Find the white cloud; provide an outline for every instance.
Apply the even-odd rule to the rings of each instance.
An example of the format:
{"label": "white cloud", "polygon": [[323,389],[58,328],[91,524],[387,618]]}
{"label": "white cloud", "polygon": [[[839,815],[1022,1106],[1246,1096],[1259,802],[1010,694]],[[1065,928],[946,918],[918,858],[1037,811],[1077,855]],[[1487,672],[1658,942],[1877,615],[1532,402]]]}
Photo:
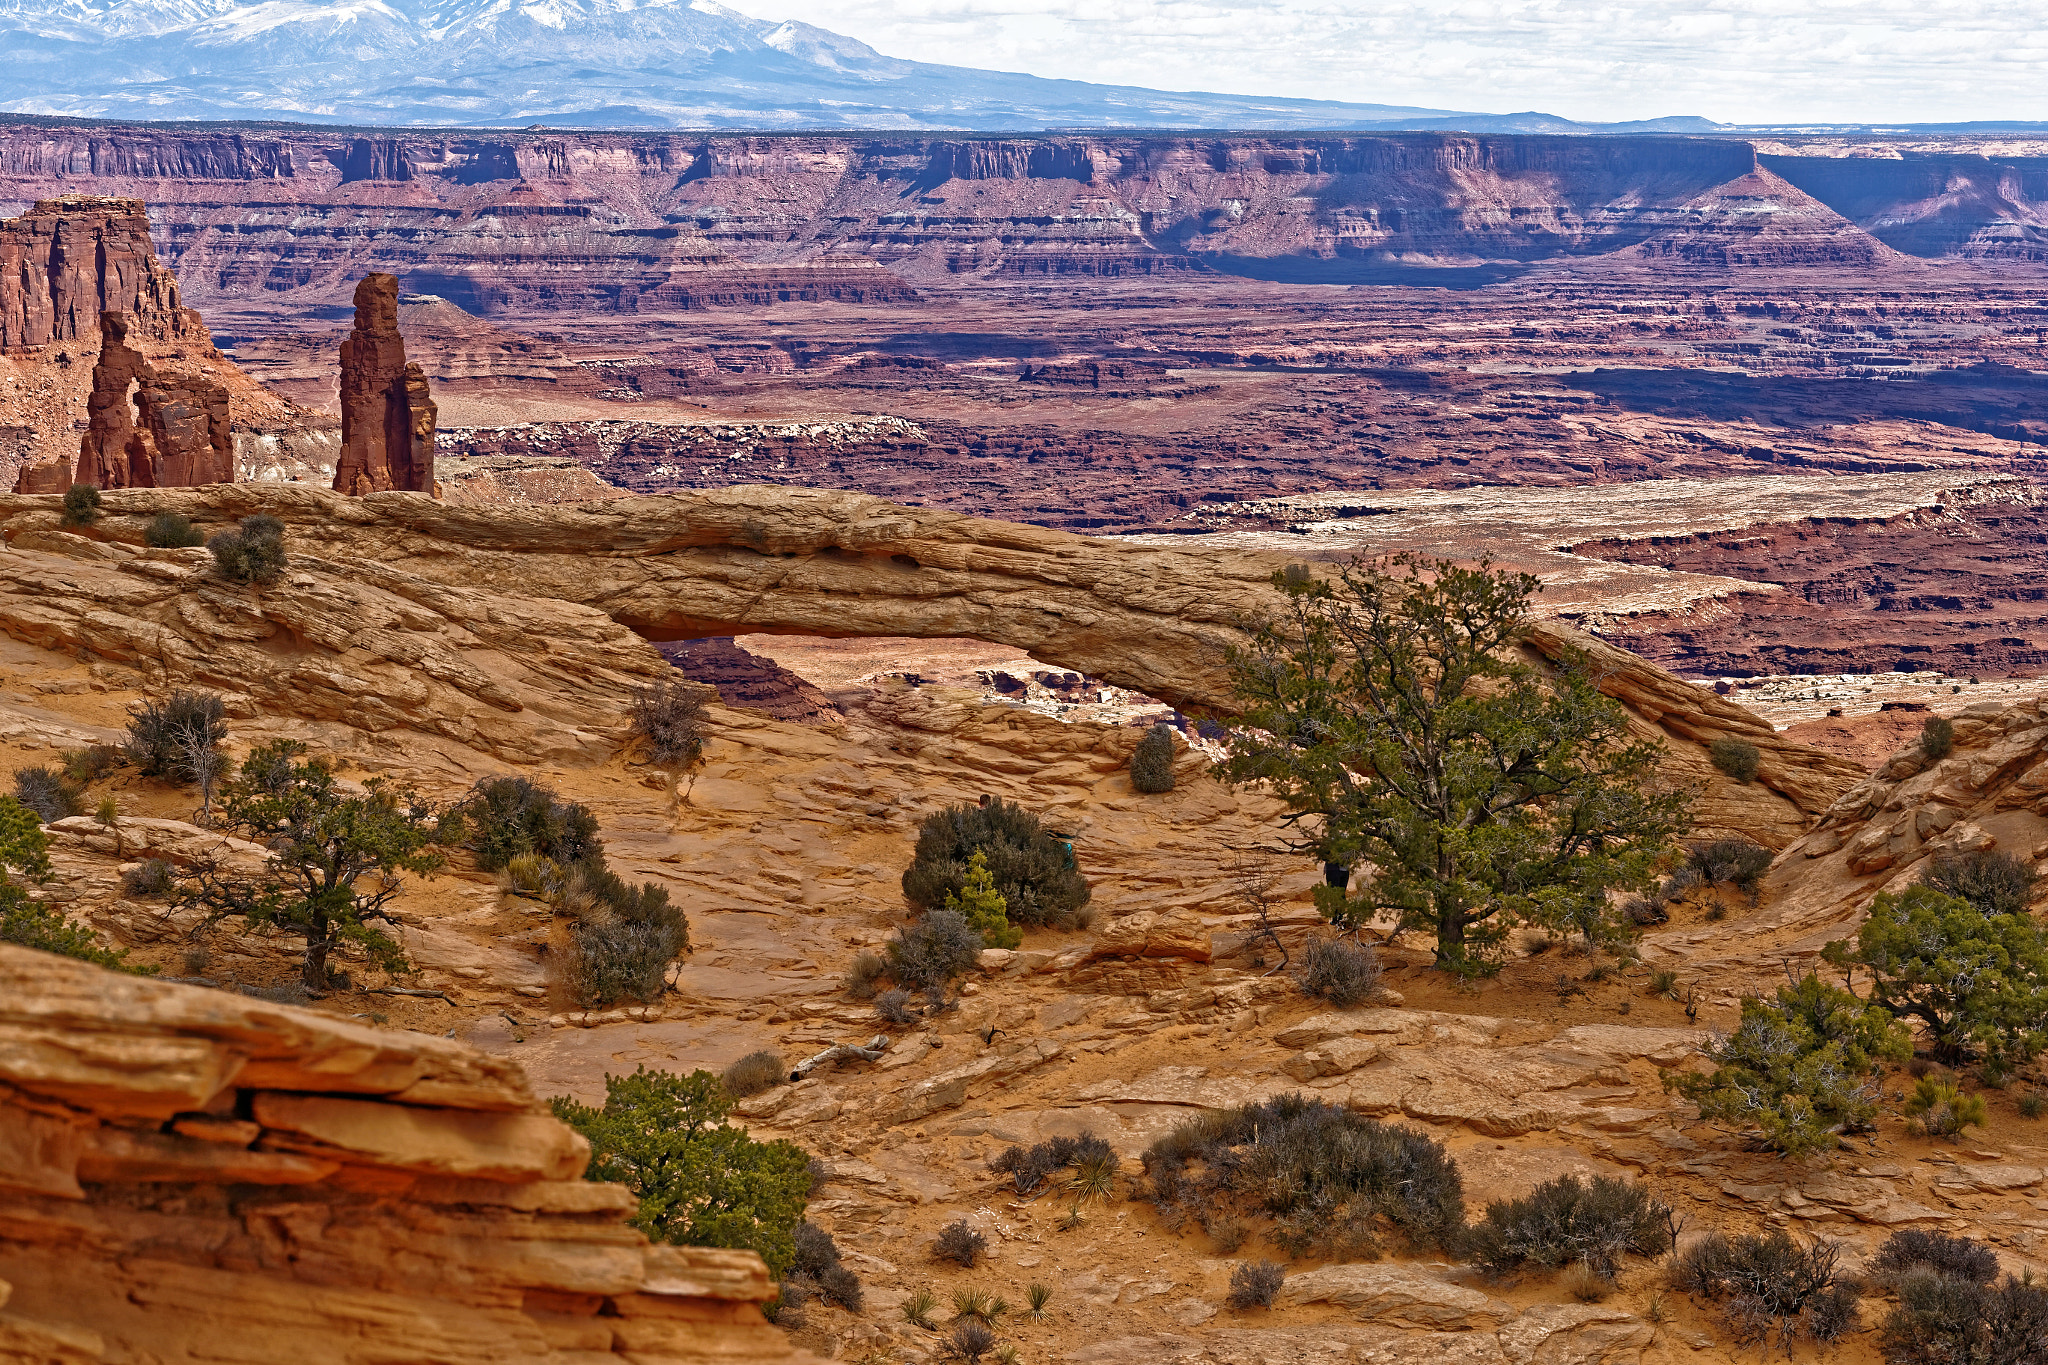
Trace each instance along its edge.
{"label": "white cloud", "polygon": [[1700,0],[1280,0],[756,0],[758,17],[801,20],[855,37],[892,56],[1117,84],[1507,112],[1536,109],[1591,121],[1697,114],[1730,122],[2048,119],[2048,31],[2040,0]]}

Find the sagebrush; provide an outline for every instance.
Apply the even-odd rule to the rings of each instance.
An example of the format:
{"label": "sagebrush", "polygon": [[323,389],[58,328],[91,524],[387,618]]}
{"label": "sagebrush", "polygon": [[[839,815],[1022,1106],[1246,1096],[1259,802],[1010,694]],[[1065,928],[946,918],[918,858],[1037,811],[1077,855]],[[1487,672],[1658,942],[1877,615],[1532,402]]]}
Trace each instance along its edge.
{"label": "sagebrush", "polygon": [[1492,1202],[1467,1236],[1468,1256],[1498,1276],[1529,1266],[1552,1270],[1581,1263],[1606,1280],[1614,1279],[1623,1256],[1657,1257],[1669,1250],[1674,1242],[1674,1212],[1644,1185],[1601,1175],[1584,1182],[1572,1174],[1545,1181],[1521,1199]]}
{"label": "sagebrush", "polygon": [[912,863],[901,879],[905,896],[915,907],[942,907],[949,895],[957,896],[967,883],[972,857],[977,851],[983,854],[996,891],[1004,900],[1008,920],[1014,925],[1068,927],[1091,898],[1088,883],[1079,871],[1070,844],[1046,829],[1039,817],[1014,804],[996,799],[985,806],[963,803],[931,814],[921,822]]}
{"label": "sagebrush", "polygon": [[237,527],[217,533],[205,543],[214,558],[217,573],[228,581],[243,584],[269,585],[282,577],[288,565],[284,523],[264,513],[243,518]]}
{"label": "sagebrush", "polygon": [[1176,783],[1174,769],[1175,747],[1175,731],[1169,726],[1160,724],[1152,727],[1135,748],[1130,764],[1130,776],[1133,787],[1141,793],[1156,794],[1173,790]]}

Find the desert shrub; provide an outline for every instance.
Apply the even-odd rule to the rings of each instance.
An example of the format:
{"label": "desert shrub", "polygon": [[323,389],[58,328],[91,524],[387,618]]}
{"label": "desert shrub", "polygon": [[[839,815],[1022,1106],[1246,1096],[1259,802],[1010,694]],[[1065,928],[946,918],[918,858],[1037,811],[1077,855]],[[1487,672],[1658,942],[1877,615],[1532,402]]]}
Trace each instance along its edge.
{"label": "desert shrub", "polygon": [[1931,762],[1938,762],[1948,757],[1954,750],[1954,724],[1946,717],[1930,716],[1924,724],[1918,744],[1922,757]]}
{"label": "desert shrub", "polygon": [[678,678],[668,678],[634,692],[629,724],[633,736],[642,742],[650,760],[660,766],[691,766],[701,758],[704,746],[705,706],[706,689]]}
{"label": "desert shrub", "polygon": [[1013,1145],[991,1160],[990,1167],[994,1171],[1011,1175],[1016,1194],[1028,1197],[1040,1190],[1051,1175],[1062,1169],[1106,1160],[1114,1165],[1116,1158],[1109,1144],[1088,1130],[1075,1137],[1057,1137],[1030,1147]]}
{"label": "desert shrub", "polygon": [[550,1102],[555,1116],[588,1138],[592,1152],[585,1178],[627,1184],[640,1201],[632,1223],[653,1240],[677,1244],[754,1250],[778,1279],[789,1270],[796,1253],[795,1232],[811,1190],[810,1157],[788,1141],[759,1142],[723,1122],[733,1103],[718,1078],[700,1069],[685,1077],[641,1068],[631,1076],[606,1076],[606,1101],[600,1110],[560,1096]]}
{"label": "desert shrub", "polygon": [[1958,1138],[1968,1126],[1983,1127],[1987,1120],[1987,1108],[1981,1097],[1966,1094],[1955,1084],[1931,1073],[1916,1080],[1915,1092],[1906,1100],[1905,1109],[1908,1114],[1915,1116],[1922,1131],[1930,1137]]}
{"label": "desert shrub", "polygon": [[981,1319],[972,1316],[956,1319],[952,1324],[945,1343],[948,1356],[974,1365],[996,1348],[997,1338],[992,1329]]}
{"label": "desert shrub", "polygon": [[986,1291],[968,1287],[955,1290],[953,1296],[954,1313],[956,1317],[970,1317],[977,1318],[993,1327],[1010,1311],[1010,1306],[1005,1298]]}
{"label": "desert shrub", "polygon": [[1285,1273],[1281,1266],[1269,1259],[1256,1262],[1241,1262],[1232,1272],[1226,1301],[1231,1308],[1240,1311],[1256,1308],[1270,1308],[1284,1281]]}
{"label": "desert shrub", "polygon": [[73,483],[63,496],[61,522],[66,527],[82,527],[92,525],[98,518],[103,501],[100,492],[96,487],[81,483]]}
{"label": "desert shrub", "polygon": [[266,585],[279,580],[287,566],[283,523],[273,516],[257,514],[242,519],[237,527],[219,532],[206,542],[220,576],[234,583]]}
{"label": "desert shrub", "polygon": [[1497,1276],[1531,1265],[1549,1269],[1580,1263],[1610,1282],[1617,1273],[1623,1254],[1657,1257],[1670,1249],[1674,1238],[1671,1207],[1656,1199],[1644,1185],[1601,1175],[1588,1182],[1567,1174],[1539,1185],[1527,1196],[1516,1200],[1492,1202],[1468,1234],[1468,1256]]}
{"label": "desert shrub", "polygon": [[1294,1256],[1313,1252],[1337,1259],[1376,1249],[1383,1226],[1397,1229],[1416,1247],[1445,1247],[1454,1241],[1465,1225],[1461,1177],[1445,1146],[1410,1128],[1384,1124],[1297,1093],[1187,1119],[1154,1143],[1143,1159],[1152,1199],[1172,1227],[1189,1219],[1262,1214],[1275,1220],[1270,1239]]}
{"label": "desert shrub", "polygon": [[887,977],[889,963],[881,955],[871,951],[862,951],[856,958],[849,970],[846,979],[846,991],[853,999],[864,1001],[874,999],[880,989],[878,983]]}
{"label": "desert shrub", "polygon": [[2029,1365],[2048,1358],[2048,1288],[2033,1285],[2030,1278],[1997,1283],[1998,1261],[1992,1250],[1969,1239],[1915,1231],[1903,1231],[1888,1238],[1871,1264],[1899,1299],[1882,1324],[1880,1343],[1887,1360],[1902,1365]]}
{"label": "desert shrub", "polygon": [[631,915],[602,904],[569,929],[570,949],[563,967],[563,985],[586,1007],[599,1007],[625,999],[653,1002],[667,989],[669,967],[688,946],[688,923],[683,911],[668,902],[666,890],[649,885],[633,895],[636,909]]}
{"label": "desert shrub", "polygon": [[2048,1096],[2038,1091],[2028,1091],[2017,1098],[2016,1107],[2021,1116],[2028,1119],[2038,1119],[2048,1112]]}
{"label": "desert shrub", "polygon": [[1016,949],[1022,942],[1022,931],[1008,920],[1006,901],[996,888],[983,852],[977,849],[970,857],[968,870],[962,889],[957,893],[948,892],[942,908],[959,914],[982,939],[986,947],[1001,949]]}
{"label": "desert shrub", "polygon": [[142,775],[186,783],[202,780],[205,756],[215,752],[227,736],[224,701],[219,695],[180,689],[163,702],[146,701],[130,715],[125,750]]}
{"label": "desert shrub", "polygon": [[62,755],[62,771],[68,780],[83,787],[107,775],[126,761],[121,748],[114,745],[96,744],[64,751]]}
{"label": "desert shrub", "polygon": [[742,1057],[726,1068],[720,1079],[728,1094],[736,1099],[746,1098],[787,1082],[789,1074],[788,1065],[780,1054],[770,1050],[759,1050]]}
{"label": "desert shrub", "polygon": [[908,1026],[916,1022],[920,1016],[912,1009],[910,992],[901,988],[893,988],[878,995],[875,1000],[876,1015],[887,1023],[898,1026]]}
{"label": "desert shrub", "polygon": [[2048,934],[2025,913],[1989,913],[1968,901],[1921,883],[1902,892],[1878,894],[1854,942],[1829,942],[1822,954],[1831,964],[1867,967],[1873,979],[1870,1000],[1899,1018],[1915,1020],[1927,1029],[1936,1059],[1952,1064],[1980,1055],[2001,1064],[2035,1055],[2048,1033]]}
{"label": "desert shrub", "polygon": [[598,818],[583,804],[558,800],[554,792],[524,778],[508,777],[480,780],[467,797],[444,816],[437,837],[445,845],[460,845],[472,851],[480,868],[488,872],[503,869],[519,854],[534,853],[566,866],[602,859]]}
{"label": "desert shrub", "polygon": [[1599,1303],[1609,1297],[1615,1288],[1613,1280],[1583,1262],[1572,1262],[1559,1278],[1559,1287],[1575,1301],[1583,1303]]}
{"label": "desert shrub", "polygon": [[964,1218],[948,1224],[941,1230],[933,1244],[932,1254],[937,1259],[950,1261],[972,1270],[986,1253],[986,1237],[969,1225]]}
{"label": "desert shrub", "polygon": [[1780,988],[1774,1001],[1745,997],[1737,1030],[1706,1054],[1717,1066],[1711,1074],[1666,1073],[1664,1084],[1698,1105],[1701,1117],[1755,1127],[1761,1144],[1791,1156],[1835,1149],[1839,1133],[1864,1130],[1876,1113],[1875,1073],[1881,1059],[1902,1061],[1911,1054],[1909,1038],[1885,1010],[1809,975],[1794,986]]}
{"label": "desert shrub", "polygon": [[841,1254],[831,1234],[806,1220],[798,1222],[793,1231],[793,1255],[791,1265],[791,1278],[802,1276],[814,1287],[817,1295],[852,1312],[860,1312],[863,1304],[863,1290],[858,1276],[842,1264]]}
{"label": "desert shrub", "polygon": [[1678,1000],[1678,973],[1674,970],[1660,969],[1650,972],[1647,987],[1647,993],[1655,997]]}
{"label": "desert shrub", "polygon": [[1705,885],[1733,884],[1755,903],[1762,879],[1774,858],[1770,850],[1744,839],[1727,839],[1696,846],[1689,850],[1688,860]]}
{"label": "desert shrub", "polygon": [[1027,1286],[1026,1291],[1027,1314],[1034,1319],[1042,1319],[1045,1315],[1047,1306],[1055,1295],[1051,1287],[1041,1282],[1034,1281]]}
{"label": "desert shrub", "polygon": [[1139,742],[1130,761],[1130,778],[1133,786],[1138,792],[1151,794],[1162,793],[1173,790],[1176,782],[1174,770],[1174,729],[1167,725],[1159,724],[1153,726]]}
{"label": "desert shrub", "polygon": [[204,545],[207,539],[186,516],[175,513],[166,512],[159,514],[151,520],[145,530],[145,544],[155,548],[192,548]]}
{"label": "desert shrub", "polygon": [[937,1298],[928,1287],[921,1286],[908,1294],[900,1308],[908,1324],[931,1331],[936,1325],[932,1317],[933,1310],[937,1307]]}
{"label": "desert shrub", "polygon": [[973,965],[986,944],[959,912],[941,909],[925,914],[914,924],[900,931],[887,947],[891,973],[904,986],[929,992],[941,992]]}
{"label": "desert shrub", "polygon": [[2027,914],[2038,878],[2029,864],[2010,854],[1996,851],[1978,851],[1962,854],[1937,856],[1921,879],[1928,886],[1969,903],[1986,915]]}
{"label": "desert shrub", "polygon": [[1717,1232],[1706,1235],[1672,1261],[1671,1282],[1681,1291],[1719,1304],[1734,1334],[1745,1344],[1762,1341],[1775,1331],[1786,1346],[1801,1337],[1830,1342],[1854,1326],[1856,1285],[1838,1274],[1839,1244],[1823,1238],[1801,1245],[1780,1229],[1765,1233],[1730,1236]]}
{"label": "desert shrub", "polygon": [[1341,938],[1333,940],[1315,939],[1306,945],[1296,978],[1304,995],[1325,1000],[1341,1008],[1349,1008],[1366,1003],[1378,996],[1381,989],[1381,969],[1373,948],[1348,939]]}
{"label": "desert shrub", "polygon": [[1709,747],[1710,760],[1715,768],[1738,782],[1747,784],[1754,780],[1759,769],[1761,755],[1757,746],[1731,737],[1714,740]]}
{"label": "desert shrub", "polygon": [[121,875],[121,888],[126,896],[141,898],[157,898],[167,896],[175,889],[176,882],[171,864],[161,859],[150,857]]}
{"label": "desert shrub", "polygon": [[83,788],[69,780],[60,770],[38,766],[17,769],[14,774],[13,794],[15,800],[35,813],[45,823],[84,813]]}
{"label": "desert shrub", "polygon": [[1630,923],[1638,927],[1649,927],[1666,923],[1669,919],[1668,902],[1653,897],[1632,897],[1624,902],[1622,908],[1623,913]]}
{"label": "desert shrub", "polygon": [[1017,805],[997,800],[984,807],[966,803],[933,813],[922,821],[912,863],[901,879],[904,892],[911,904],[928,908],[942,906],[948,894],[958,894],[965,885],[973,853],[981,851],[1012,925],[1067,925],[1090,898],[1089,886],[1077,869],[1070,845],[1046,830],[1039,818]]}
{"label": "desert shrub", "polygon": [[1883,1282],[1894,1285],[1910,1272],[1922,1270],[1976,1284],[1989,1284],[1998,1274],[1998,1259],[1991,1249],[1971,1239],[1922,1229],[1903,1229],[1888,1236],[1869,1263],[1872,1273]]}
{"label": "desert shrub", "polygon": [[32,900],[10,873],[19,873],[38,883],[50,877],[51,870],[48,858],[49,839],[37,814],[12,797],[0,796],[0,942],[64,955],[114,969],[149,974],[155,969],[125,966],[126,951],[107,948],[88,930],[70,922],[60,908],[48,902]]}

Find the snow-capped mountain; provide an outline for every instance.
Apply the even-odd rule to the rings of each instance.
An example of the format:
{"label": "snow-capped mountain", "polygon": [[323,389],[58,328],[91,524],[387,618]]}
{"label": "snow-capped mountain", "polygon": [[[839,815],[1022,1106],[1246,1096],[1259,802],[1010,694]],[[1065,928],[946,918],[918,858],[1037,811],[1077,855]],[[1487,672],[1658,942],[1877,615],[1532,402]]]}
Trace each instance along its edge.
{"label": "snow-capped mountain", "polygon": [[1153,91],[894,60],[855,40],[805,24],[758,20],[708,0],[0,0],[0,109],[19,113],[148,119],[220,119],[471,126],[545,123],[582,126],[1039,129],[1064,126],[1315,128],[1413,126],[1515,128],[1517,121],[1396,106]]}

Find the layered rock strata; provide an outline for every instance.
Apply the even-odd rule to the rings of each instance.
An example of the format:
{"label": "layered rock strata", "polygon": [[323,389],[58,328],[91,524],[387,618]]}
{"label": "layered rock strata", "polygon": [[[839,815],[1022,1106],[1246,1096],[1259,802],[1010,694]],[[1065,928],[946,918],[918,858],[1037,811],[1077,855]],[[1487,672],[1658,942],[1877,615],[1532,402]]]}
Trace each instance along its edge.
{"label": "layered rock strata", "polygon": [[75,471],[61,463],[25,472],[22,491],[59,493],[74,480],[100,488],[185,486],[233,481],[236,473],[227,386],[197,375],[155,368],[126,341],[137,325],[133,315],[110,311],[101,316],[102,343],[88,403],[89,423]]}
{"label": "layered rock strata", "polygon": [[518,1067],[449,1040],[373,1027],[224,992],[117,975],[64,958],[0,945],[0,1359],[83,1365],[102,1360],[341,1363],[396,1359],[426,1365],[496,1365],[500,1362],[811,1362],[763,1319],[757,1305],[773,1296],[764,1265],[754,1253],[651,1245],[625,1222],[637,1204],[625,1187],[582,1181],[589,1145],[548,1113]]}
{"label": "layered rock strata", "polygon": [[407,360],[398,324],[398,282],[392,275],[372,272],[355,289],[355,326],[340,350],[340,396],[342,419],[342,448],[333,488],[354,495],[378,491],[435,492],[434,447],[437,414],[422,367]]}
{"label": "layered rock strata", "polygon": [[[94,540],[59,533],[55,498],[0,498],[0,534],[23,559],[12,588],[0,587],[0,627],[21,638],[145,664],[157,659],[296,712],[301,689],[333,700],[334,720],[374,727],[407,710],[345,700],[383,695],[376,686],[323,684],[328,669],[382,673],[452,726],[511,745],[530,722],[491,723],[491,709],[541,708],[590,743],[621,727],[629,688],[669,667],[644,642],[750,634],[975,638],[1015,646],[1040,660],[1193,709],[1226,711],[1233,705],[1227,657],[1247,622],[1278,603],[1269,581],[1282,558],[1254,553],[1223,556],[1141,546],[897,505],[851,493],[759,487],[555,508],[473,509],[392,493],[353,499],[306,487],[225,485],[202,490],[128,491],[109,500]],[[1863,774],[1855,764],[1786,741],[1744,709],[1558,623],[1538,623],[1530,647],[1546,660],[1575,649],[1590,660],[1601,685],[1669,746],[1668,775],[1702,790],[1701,826],[1783,846]],[[191,551],[136,551],[150,516],[175,509],[205,528],[262,510],[285,521],[295,566],[284,588],[258,593],[210,581]],[[1709,765],[1706,748],[1717,738],[1739,738],[1761,751],[1758,782],[1738,785]],[[502,651],[504,671],[482,669],[469,655],[471,637]],[[164,652],[165,631],[192,639],[193,649]],[[291,670],[276,667],[280,651],[299,655]]]}

